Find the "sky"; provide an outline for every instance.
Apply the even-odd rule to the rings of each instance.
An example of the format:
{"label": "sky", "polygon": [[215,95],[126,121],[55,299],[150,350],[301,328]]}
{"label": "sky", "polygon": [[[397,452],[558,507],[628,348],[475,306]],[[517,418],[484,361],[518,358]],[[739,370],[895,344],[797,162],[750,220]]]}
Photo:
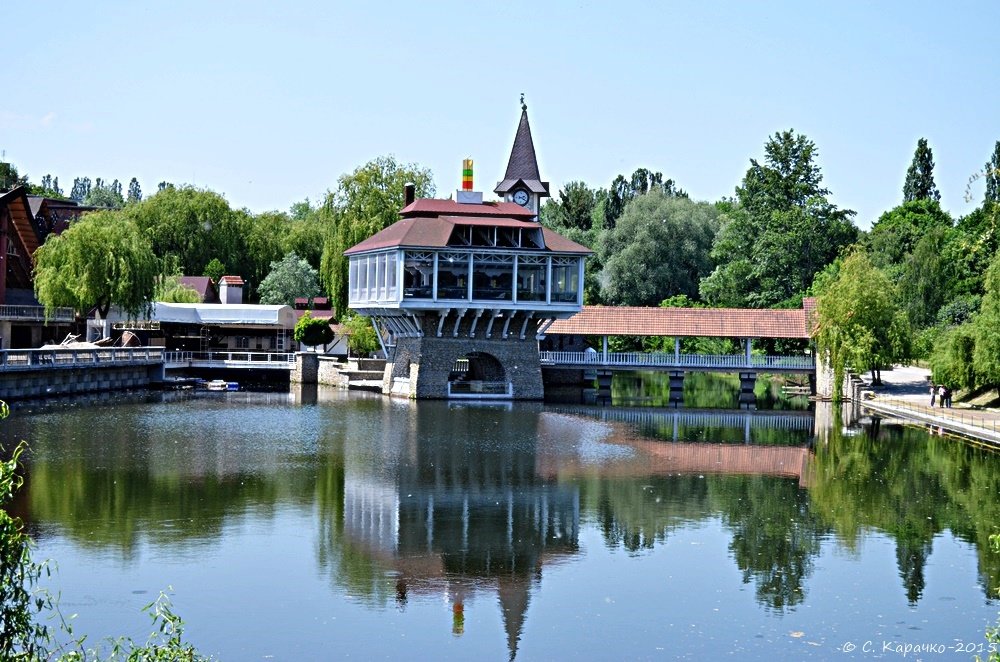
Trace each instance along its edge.
{"label": "sky", "polygon": [[858,212],[854,222],[863,229],[901,201],[904,176],[920,137],[931,145],[942,206],[958,218],[982,201],[983,182],[974,183],[966,200],[969,178],[984,167],[1000,137],[1000,2],[605,2],[255,2],[168,1],[164,2],[11,2],[4,9],[5,90],[0,95],[0,151],[34,182],[51,173],[68,194],[74,177],[119,179],[125,188],[134,176],[149,195],[162,180],[221,192],[232,206],[253,211],[284,210],[307,198],[316,203],[345,174],[383,154],[431,169],[440,198],[460,188],[462,158],[475,159],[476,189],[490,193],[504,172],[520,113],[519,95],[524,92],[541,172],[554,193],[570,180],[606,188],[615,176],[645,167],[673,179],[695,199],[714,201],[733,194],[753,159],[762,160],[765,142],[777,131],[793,129],[813,140],[832,203]]}

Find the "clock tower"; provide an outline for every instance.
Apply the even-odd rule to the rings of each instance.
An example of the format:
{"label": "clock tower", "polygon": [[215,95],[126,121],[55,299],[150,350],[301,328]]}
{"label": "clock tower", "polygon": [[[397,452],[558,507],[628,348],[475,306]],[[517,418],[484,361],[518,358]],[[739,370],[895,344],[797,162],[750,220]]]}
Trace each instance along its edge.
{"label": "clock tower", "polygon": [[507,202],[513,202],[532,212],[536,221],[540,208],[541,198],[550,196],[548,182],[541,181],[527,113],[527,109],[522,93],[521,98],[522,113],[504,178],[493,191]]}

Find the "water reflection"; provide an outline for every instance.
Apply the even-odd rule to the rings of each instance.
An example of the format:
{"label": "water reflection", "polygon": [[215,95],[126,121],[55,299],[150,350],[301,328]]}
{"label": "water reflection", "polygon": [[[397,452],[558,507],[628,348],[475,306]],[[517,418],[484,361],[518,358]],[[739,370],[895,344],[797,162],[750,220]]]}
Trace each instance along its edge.
{"label": "water reflection", "polygon": [[813,412],[730,411],[689,409],[551,407],[539,405],[451,406],[442,402],[415,403],[320,389],[318,393],[178,395],[154,402],[126,399],[17,414],[2,429],[4,446],[22,437],[32,443],[27,491],[18,507],[44,539],[73,540],[88,565],[110,550],[125,565],[156,564],[139,552],[146,546],[164,552],[192,550],[208,558],[238,529],[263,530],[295,513],[317,523],[309,551],[286,562],[318,570],[325,593],[372,611],[394,605],[403,613],[430,599],[444,598],[451,607],[451,632],[464,633],[468,608],[476,602],[498,605],[508,655],[516,654],[527,633],[526,622],[552,568],[572,563],[578,582],[595,581],[582,540],[587,533],[629,564],[662,552],[679,533],[715,526],[724,535],[727,567],[682,566],[675,571],[693,576],[737,570],[740,584],[726,588],[734,595],[748,585],[761,612],[787,615],[803,605],[830,614],[838,608],[809,591],[825,568],[848,562],[829,551],[846,552],[864,584],[882,570],[877,560],[863,561],[864,541],[883,535],[895,547],[896,595],[914,610],[925,605],[932,581],[927,569],[936,544],[946,532],[971,547],[984,601],[994,596],[1000,563],[987,541],[1000,517],[1000,464],[997,455],[910,427],[884,425],[850,430],[828,405]]}

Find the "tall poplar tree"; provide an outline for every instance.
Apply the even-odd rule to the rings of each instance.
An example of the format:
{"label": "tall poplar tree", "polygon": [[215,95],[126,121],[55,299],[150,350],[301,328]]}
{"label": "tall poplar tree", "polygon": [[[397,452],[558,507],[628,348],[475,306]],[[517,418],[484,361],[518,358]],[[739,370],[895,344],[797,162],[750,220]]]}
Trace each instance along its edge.
{"label": "tall poplar tree", "polygon": [[923,199],[940,200],[940,194],[933,179],[933,170],[934,164],[932,152],[925,138],[919,138],[911,164],[908,168],[903,188],[904,202],[914,201]]}
{"label": "tall poplar tree", "polygon": [[986,187],[984,199],[984,207],[988,205],[1000,203],[1000,140],[996,141],[994,152],[991,159],[986,165],[984,170],[986,182]]}

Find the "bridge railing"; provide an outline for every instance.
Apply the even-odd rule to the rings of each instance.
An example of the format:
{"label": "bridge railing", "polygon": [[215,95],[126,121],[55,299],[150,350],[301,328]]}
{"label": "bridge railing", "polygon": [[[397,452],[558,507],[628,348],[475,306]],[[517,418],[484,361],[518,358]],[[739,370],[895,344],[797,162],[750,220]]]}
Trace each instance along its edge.
{"label": "bridge railing", "polygon": [[[0,319],[32,321],[46,321],[45,312],[45,308],[41,306],[19,305],[0,305]],[[51,311],[47,321],[52,322],[73,322],[75,319],[75,311],[71,308],[57,308]]]}
{"label": "bridge railing", "polygon": [[295,366],[295,354],[284,352],[260,352],[238,351],[214,352],[188,352],[172,351],[166,353],[165,360],[167,367],[228,367],[290,369]]}
{"label": "bridge railing", "polygon": [[785,369],[789,370],[804,369],[810,370],[815,368],[815,362],[812,356],[751,355],[749,363],[745,354],[719,355],[683,354],[648,352],[628,352],[603,354],[598,352],[543,351],[539,353],[542,364],[555,365],[592,365],[596,367],[662,367],[740,369]]}
{"label": "bridge railing", "polygon": [[3,350],[0,354],[0,370],[10,371],[17,370],[30,370],[43,368],[145,363],[158,363],[163,361],[165,352],[162,348],[150,347],[137,348],[35,349]]}

